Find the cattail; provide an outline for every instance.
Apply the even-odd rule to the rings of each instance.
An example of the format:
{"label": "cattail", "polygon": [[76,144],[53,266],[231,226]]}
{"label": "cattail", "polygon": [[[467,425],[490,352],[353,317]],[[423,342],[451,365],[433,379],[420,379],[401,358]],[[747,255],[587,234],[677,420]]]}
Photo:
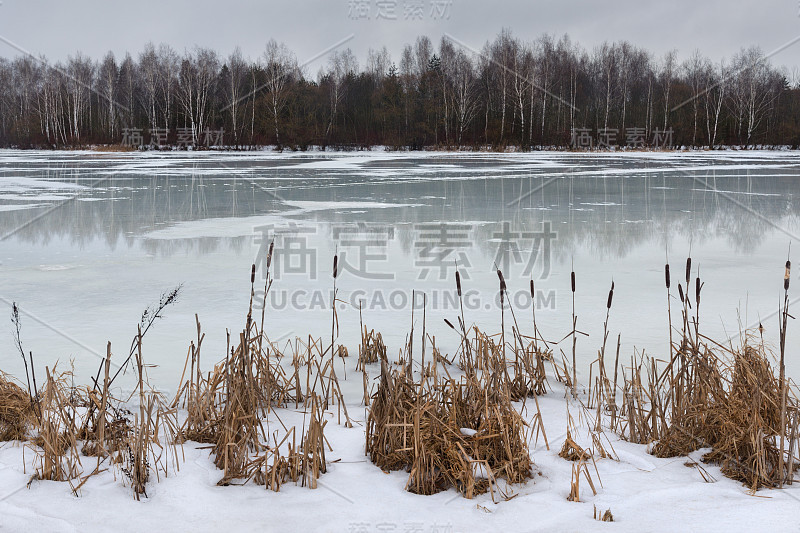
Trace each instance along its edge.
{"label": "cattail", "polygon": [[687,287],[690,282],[691,276],[691,257],[687,257],[686,268],[686,279]]}
{"label": "cattail", "polygon": [[251,284],[253,284],[255,280],[256,270],[256,265],[254,264],[252,265],[251,274]]}
{"label": "cattail", "polygon": [[338,269],[337,271],[338,263],[338,255],[335,254],[333,260],[333,277],[334,279],[338,276],[337,275]]}
{"label": "cattail", "polygon": [[462,296],[462,290],[460,273],[456,270],[456,280],[457,292],[460,299]]}
{"label": "cattail", "polygon": [[682,287],[680,283],[678,285],[678,290],[681,303],[684,303],[684,297]]}
{"label": "cattail", "polygon": [[666,264],[665,265],[665,273],[666,289],[670,289],[671,284],[670,275],[670,268],[668,263]]}
{"label": "cattail", "polygon": [[447,319],[445,318],[444,320],[447,325],[452,329],[455,330],[455,328],[453,324]]}
{"label": "cattail", "polygon": [[270,244],[268,252],[266,262],[266,266],[268,270],[270,268],[273,251],[274,246],[274,242],[273,240]]}
{"label": "cattail", "polygon": [[614,290],[614,284],[612,281],[612,286],[608,294],[607,305],[607,309],[611,308]]}
{"label": "cattail", "polygon": [[698,276],[696,279],[696,304],[699,305],[700,301],[701,283],[700,279]]}
{"label": "cattail", "polygon": [[500,269],[497,270],[498,277],[500,281],[500,289],[501,293],[506,291],[506,283],[504,279],[504,277]]}
{"label": "cattail", "polygon": [[574,294],[575,290],[575,273],[573,270],[571,273],[571,290]]}
{"label": "cattail", "polygon": [[785,267],[784,286],[784,291],[788,291],[789,288],[790,278],[791,260],[787,260]]}
{"label": "cattail", "polygon": [[530,283],[530,290],[531,298],[534,299],[535,299],[535,291],[534,282],[531,278]]}

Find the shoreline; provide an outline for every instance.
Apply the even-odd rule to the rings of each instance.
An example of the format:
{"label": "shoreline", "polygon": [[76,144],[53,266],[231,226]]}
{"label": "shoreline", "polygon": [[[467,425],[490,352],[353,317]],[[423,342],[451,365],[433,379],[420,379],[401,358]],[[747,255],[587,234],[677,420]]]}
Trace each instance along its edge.
{"label": "shoreline", "polygon": [[226,146],[220,147],[215,146],[189,149],[171,146],[158,149],[142,149],[128,148],[117,145],[89,145],[82,147],[0,147],[2,151],[70,153],[88,152],[99,153],[270,153],[429,153],[454,154],[531,154],[540,153],[591,154],[684,153],[697,153],[780,152],[800,152],[800,147],[789,145],[756,145],[752,146],[734,145],[720,145],[712,148],[707,146],[695,147],[678,146],[671,148],[641,148],[631,149],[621,146],[614,149],[580,149],[558,146],[538,146],[527,149],[519,146],[510,146],[503,150],[490,146],[452,148],[444,147],[434,147],[414,148],[409,146],[399,147],[392,147],[380,145],[357,147],[326,146],[316,145],[304,148],[290,147],[281,148],[272,145],[235,148]]}

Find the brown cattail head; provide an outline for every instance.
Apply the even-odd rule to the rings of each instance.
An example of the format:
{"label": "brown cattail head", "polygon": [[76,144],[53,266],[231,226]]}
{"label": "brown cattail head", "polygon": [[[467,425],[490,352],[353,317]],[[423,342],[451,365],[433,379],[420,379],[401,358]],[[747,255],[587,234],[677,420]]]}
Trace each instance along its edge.
{"label": "brown cattail head", "polygon": [[612,281],[612,286],[608,294],[607,305],[607,309],[610,309],[612,304],[614,289],[614,284]]}
{"label": "brown cattail head", "polygon": [[506,283],[504,279],[504,277],[500,269],[497,269],[497,273],[500,283],[500,289],[501,293],[506,291]]}
{"label": "brown cattail head", "polygon": [[684,297],[682,287],[680,283],[678,285],[678,290],[681,303],[685,302],[684,301]]}
{"label": "brown cattail head", "polygon": [[790,278],[791,261],[787,260],[785,267],[784,285],[784,289],[788,291],[789,288]]}
{"label": "brown cattail head", "polygon": [[535,299],[535,291],[534,282],[531,278],[530,283],[530,293],[532,300]]}
{"label": "brown cattail head", "polygon": [[447,325],[452,329],[455,330],[455,328],[453,324],[447,319],[445,318],[444,320]]}
{"label": "brown cattail head", "polygon": [[696,304],[699,305],[700,301],[701,283],[700,279],[698,276],[696,279]]}
{"label": "brown cattail head", "polygon": [[274,245],[274,241],[273,240],[270,244],[268,252],[266,262],[266,266],[268,270],[270,268],[273,252]]}
{"label": "brown cattail head", "polygon": [[686,280],[687,286],[689,285],[691,277],[691,257],[687,257],[686,268]]}
{"label": "brown cattail head", "polygon": [[666,264],[665,265],[665,273],[666,289],[670,289],[671,284],[670,273],[670,268],[668,263]]}
{"label": "brown cattail head", "polygon": [[460,299],[462,296],[462,290],[460,273],[457,270],[455,276],[456,280],[457,292]]}
{"label": "brown cattail head", "polygon": [[255,279],[256,271],[256,266],[257,265],[253,264],[251,270],[251,284],[254,283]]}
{"label": "brown cattail head", "polygon": [[575,273],[573,270],[571,273],[571,290],[574,294],[576,286],[575,281]]}
{"label": "brown cattail head", "polygon": [[333,276],[334,280],[337,276],[338,270],[338,254],[335,254],[333,260]]}

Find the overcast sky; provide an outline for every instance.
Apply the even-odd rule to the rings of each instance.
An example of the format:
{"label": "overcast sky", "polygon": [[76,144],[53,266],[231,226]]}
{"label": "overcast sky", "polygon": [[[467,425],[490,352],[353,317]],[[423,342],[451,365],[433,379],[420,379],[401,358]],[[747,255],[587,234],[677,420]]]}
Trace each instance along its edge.
{"label": "overcast sky", "polygon": [[[168,43],[180,52],[197,45],[213,48],[225,56],[238,45],[246,57],[257,58],[269,38],[284,42],[295,52],[302,63],[353,34],[347,44],[363,64],[368,48],[386,45],[397,62],[403,44],[413,42],[418,35],[426,34],[437,44],[446,32],[470,47],[479,48],[506,26],[515,36],[528,40],[547,32],[557,36],[566,33],[588,50],[604,41],[627,40],[660,56],[673,47],[683,59],[696,48],[715,61],[732,55],[743,46],[759,45],[766,54],[800,36],[800,7],[797,0],[681,0],[649,2],[638,0],[560,0],[490,2],[473,0],[233,0],[221,1],[193,0],[51,0],[2,0],[0,7],[0,36],[35,54],[61,60],[78,50],[99,60],[109,49],[119,57],[129,50],[135,57],[147,41]],[[800,67],[800,41],[773,56],[773,64],[786,66],[790,72]],[[12,58],[20,52],[0,41],[0,54]],[[325,56],[308,65],[307,72],[313,76],[324,62]]]}

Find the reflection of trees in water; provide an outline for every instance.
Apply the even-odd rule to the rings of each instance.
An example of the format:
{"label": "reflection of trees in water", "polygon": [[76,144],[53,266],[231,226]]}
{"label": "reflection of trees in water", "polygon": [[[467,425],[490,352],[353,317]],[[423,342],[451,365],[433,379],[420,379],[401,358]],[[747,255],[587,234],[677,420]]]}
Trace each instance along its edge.
{"label": "reflection of trees in water", "polygon": [[[491,240],[503,221],[508,221],[516,231],[537,231],[542,221],[550,221],[558,236],[554,246],[554,259],[566,260],[579,249],[588,251],[601,259],[624,257],[642,243],[653,240],[668,251],[675,240],[701,245],[711,240],[722,238],[734,250],[744,253],[757,247],[765,235],[797,223],[797,209],[791,199],[800,186],[792,177],[770,177],[767,172],[727,171],[697,175],[707,186],[682,173],[645,174],[638,176],[559,179],[540,189],[550,176],[531,178],[502,178],[444,183],[434,181],[397,185],[383,192],[397,201],[408,201],[425,196],[445,196],[445,199],[426,200],[431,206],[425,209],[383,210],[371,211],[365,216],[371,221],[392,224],[397,217],[403,220],[395,235],[405,253],[413,253],[414,224],[433,221],[456,222],[475,222],[474,245],[487,255],[493,254],[496,246]],[[353,214],[328,212],[316,215],[316,219],[337,223],[351,223]],[[520,197],[520,189],[525,200],[509,207],[513,199]],[[717,193],[708,187],[726,192]]]}
{"label": "reflection of trees in water", "polygon": [[[0,212],[0,231],[5,233],[22,226],[13,236],[21,242],[46,245],[53,239],[62,239],[78,246],[97,240],[103,240],[112,250],[121,242],[131,247],[143,233],[164,228],[176,223],[210,218],[246,216],[265,212],[270,207],[269,202],[256,198],[253,185],[234,176],[223,179],[192,175],[185,177],[158,176],[148,177],[111,177],[109,181],[98,184],[95,190],[83,191],[74,199],[37,209]],[[213,251],[206,242],[196,249]],[[47,210],[52,210],[28,225],[24,225]],[[89,182],[98,180],[102,175],[93,175]],[[84,185],[88,182],[84,174],[84,179],[76,182]],[[47,177],[57,177],[57,173],[49,172]],[[74,191],[70,191],[63,195],[74,195]],[[171,245],[166,248],[178,249]]]}
{"label": "reflection of trees in water", "polygon": [[248,249],[254,240],[249,236],[239,236],[226,238],[212,237],[206,237],[171,239],[143,239],[141,244],[144,251],[155,256],[168,257],[176,254],[185,255],[191,254],[204,255],[222,251],[227,252],[233,252],[239,254]]}
{"label": "reflection of trees in water", "polygon": [[[623,257],[644,242],[654,241],[667,250],[675,239],[697,245],[722,237],[732,249],[745,252],[758,246],[764,235],[776,231],[773,225],[796,223],[797,208],[791,198],[800,190],[800,183],[792,176],[769,176],[775,170],[727,170],[722,164],[719,171],[695,173],[707,186],[680,171],[574,177],[569,174],[536,174],[509,177],[468,168],[461,174],[440,174],[428,180],[341,174],[320,176],[317,170],[281,170],[280,179],[259,176],[256,184],[233,174],[216,177],[188,176],[114,177],[81,197],[98,201],[72,200],[22,229],[13,237],[23,242],[45,245],[52,239],[66,239],[77,246],[101,238],[113,249],[122,244],[132,246],[142,234],[181,222],[221,217],[226,218],[270,213],[287,208],[263,189],[274,190],[284,199],[318,202],[375,202],[421,204],[425,207],[363,209],[358,207],[318,210],[288,216],[300,220],[328,224],[352,224],[361,221],[395,226],[395,240],[406,254],[414,254],[415,224],[434,222],[474,222],[474,244],[484,255],[493,256],[497,245],[492,239],[504,220],[516,231],[537,231],[542,221],[550,221],[558,236],[554,246],[554,260],[562,260],[583,249],[601,258]],[[176,253],[213,253],[225,244],[239,251],[253,240],[243,237],[235,239],[202,237],[193,239],[168,240],[143,239],[143,249],[163,257]],[[86,163],[59,165],[36,176],[83,184],[101,178],[102,174],[87,175]],[[40,209],[0,212],[0,229],[4,234],[40,213]],[[715,193],[709,187],[728,192]]]}

